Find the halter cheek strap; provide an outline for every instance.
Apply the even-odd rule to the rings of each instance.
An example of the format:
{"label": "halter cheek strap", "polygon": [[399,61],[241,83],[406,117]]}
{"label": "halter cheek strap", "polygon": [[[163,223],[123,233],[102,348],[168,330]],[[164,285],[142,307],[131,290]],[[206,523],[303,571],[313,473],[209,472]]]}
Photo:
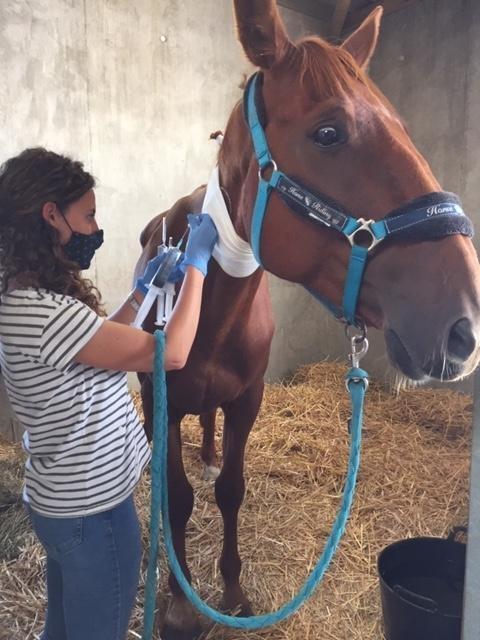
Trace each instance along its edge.
{"label": "halter cheek strap", "polygon": [[339,205],[327,197],[303,186],[280,171],[271,155],[257,105],[257,95],[261,86],[261,78],[256,74],[250,78],[245,91],[244,102],[245,114],[250,130],[252,142],[259,167],[259,184],[252,217],[250,242],[257,262],[262,265],[260,252],[263,225],[271,192],[275,189],[279,196],[296,214],[312,223],[332,228],[344,235],[351,245],[351,251],[344,290],[342,310],[338,310],[330,302],[322,300],[337,317],[342,317],[350,324],[357,324],[356,310],[363,274],[369,254],[380,242],[392,238],[404,240],[431,240],[453,234],[473,235],[472,223],[465,214],[456,195],[448,192],[434,192],[421,197],[394,211],[379,221],[354,218]]}

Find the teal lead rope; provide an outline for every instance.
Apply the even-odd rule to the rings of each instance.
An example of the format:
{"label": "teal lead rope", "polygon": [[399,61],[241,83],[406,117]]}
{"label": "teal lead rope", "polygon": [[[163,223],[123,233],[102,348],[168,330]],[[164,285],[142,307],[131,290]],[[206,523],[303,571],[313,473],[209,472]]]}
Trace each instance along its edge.
{"label": "teal lead rope", "polygon": [[178,562],[174,549],[169,518],[167,473],[168,429],[166,383],[163,361],[164,345],[164,333],[158,330],[155,334],[156,340],[156,350],[154,368],[154,429],[152,459],[150,543],[150,552],[145,592],[144,627],[142,640],[151,640],[153,632],[157,576],[158,541],[160,528],[159,513],[161,508],[166,551],[172,571],[187,598],[198,611],[215,622],[230,627],[249,630],[255,630],[276,624],[292,615],[310,598],[324,575],[343,535],[352,504],[360,458],[361,430],[364,397],[368,382],[368,374],[358,367],[352,367],[346,375],[346,384],[351,396],[352,416],[350,423],[350,435],[351,441],[347,476],[340,508],[321,557],[295,597],[274,613],[244,618],[225,615],[206,605],[188,583]]}
{"label": "teal lead rope", "polygon": [[142,640],[151,640],[153,636],[157,582],[157,562],[159,542],[160,523],[161,490],[162,482],[166,486],[167,478],[168,426],[166,379],[164,365],[164,353],[165,337],[163,331],[157,330],[155,333],[156,345],[154,362],[153,393],[154,406],[153,410],[154,420],[154,431],[152,447],[151,472],[151,500],[150,523],[150,544],[144,603],[144,624]]}

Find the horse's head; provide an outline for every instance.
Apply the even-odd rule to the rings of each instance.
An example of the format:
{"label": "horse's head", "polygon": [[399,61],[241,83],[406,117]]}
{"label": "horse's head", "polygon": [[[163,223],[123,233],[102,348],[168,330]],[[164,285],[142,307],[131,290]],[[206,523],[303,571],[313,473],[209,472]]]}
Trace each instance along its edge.
{"label": "horse's head", "polygon": [[[339,48],[317,38],[307,38],[294,45],[288,38],[274,0],[234,0],[240,40],[249,59],[263,71],[257,104],[271,155],[279,170],[316,195],[321,194],[321,201],[358,219],[379,220],[393,212],[409,214],[409,207],[423,207],[425,219],[438,201],[440,187],[425,160],[414,146],[399,116],[364,71],[375,49],[382,10],[377,8]],[[470,373],[479,361],[479,312],[480,272],[476,254],[467,232],[449,229],[450,219],[446,219],[442,232],[430,233],[423,222],[408,234],[393,235],[380,242],[369,254],[356,314],[369,325],[383,329],[391,362],[410,378],[418,380],[433,378],[456,379]],[[351,248],[345,234],[294,213],[281,193],[274,189],[268,202],[259,244],[263,265],[276,276],[302,284],[327,303],[340,308]],[[239,166],[247,175],[238,193],[241,214],[235,225],[244,237],[251,239],[252,210],[259,180],[257,160],[246,140],[248,135],[242,113],[238,108],[231,117],[220,159],[220,168],[231,147],[241,142],[244,150]],[[362,244],[361,233],[355,240]]]}

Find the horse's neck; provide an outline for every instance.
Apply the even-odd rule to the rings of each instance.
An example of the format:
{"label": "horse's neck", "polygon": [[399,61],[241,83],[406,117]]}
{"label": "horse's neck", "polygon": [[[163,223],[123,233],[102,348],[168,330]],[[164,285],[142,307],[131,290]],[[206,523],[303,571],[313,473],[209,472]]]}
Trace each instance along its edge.
{"label": "horse's neck", "polygon": [[233,225],[238,235],[244,240],[248,241],[248,233],[245,227],[245,218],[242,214],[242,196],[253,155],[249,132],[243,120],[241,106],[237,105],[233,112],[228,124],[219,154],[218,162],[220,186],[227,195],[226,202]]}
{"label": "horse's neck", "polygon": [[[223,324],[227,326],[239,322],[250,315],[254,309],[264,309],[269,308],[269,294],[264,272],[261,268],[255,270],[251,275],[244,277],[232,277],[227,274],[216,264],[210,271],[208,280],[206,284],[206,295],[213,307],[222,309],[225,317]],[[243,240],[248,241],[247,232],[244,226],[241,208],[243,190],[252,156],[248,146],[248,131],[237,127],[228,126],[219,156],[219,183],[228,213],[236,232]],[[217,316],[216,321],[221,321]]]}

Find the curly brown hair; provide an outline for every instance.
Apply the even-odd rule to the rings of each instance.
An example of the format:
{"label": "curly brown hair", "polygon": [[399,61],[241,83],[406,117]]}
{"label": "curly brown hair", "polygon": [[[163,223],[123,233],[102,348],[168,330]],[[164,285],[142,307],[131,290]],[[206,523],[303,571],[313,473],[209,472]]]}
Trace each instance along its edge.
{"label": "curly brown hair", "polygon": [[104,315],[100,293],[91,281],[81,276],[79,265],[66,257],[60,244],[58,232],[43,219],[42,212],[43,204],[54,201],[62,212],[95,186],[95,178],[82,168],[84,164],[40,147],[27,149],[6,161],[0,169],[0,294],[5,293],[12,282],[17,287],[41,288],[75,297],[99,314]]}

